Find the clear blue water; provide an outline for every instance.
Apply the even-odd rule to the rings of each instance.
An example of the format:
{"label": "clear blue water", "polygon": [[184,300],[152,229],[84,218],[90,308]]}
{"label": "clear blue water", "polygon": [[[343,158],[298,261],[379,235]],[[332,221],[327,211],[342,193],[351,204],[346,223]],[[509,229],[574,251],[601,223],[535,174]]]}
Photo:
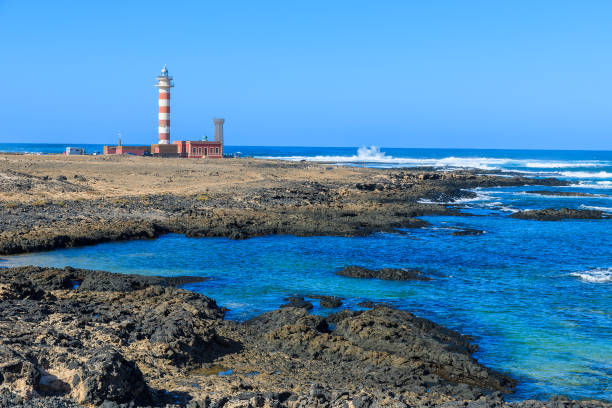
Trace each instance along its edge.
{"label": "clear blue water", "polygon": [[[612,400],[612,220],[589,220],[550,222],[528,221],[509,218],[510,213],[521,209],[550,208],[597,208],[612,213],[612,152],[566,152],[399,149],[352,149],[240,147],[236,151],[257,156],[297,160],[329,161],[341,164],[394,167],[432,165],[449,168],[460,166],[477,167],[484,170],[521,171],[533,176],[552,175],[569,180],[573,185],[566,187],[524,187],[477,189],[478,198],[459,202],[465,212],[480,216],[424,217],[432,227],[407,231],[403,234],[378,234],[358,238],[272,236],[236,241],[220,238],[188,238],[177,235],[167,235],[156,240],[123,242],[7,257],[0,264],[5,265],[31,264],[63,267],[67,265],[126,273],[209,276],[211,280],[185,287],[212,297],[229,309],[228,318],[241,320],[278,307],[285,296],[296,294],[334,295],[346,298],[343,307],[354,308],[362,300],[384,301],[475,337],[481,349],[475,356],[483,363],[521,380],[513,399],[542,398],[555,394]],[[435,279],[429,282],[393,282],[345,278],[334,274],[349,263],[373,268],[388,267],[419,268]],[[558,197],[533,195],[525,192],[540,189],[592,193],[596,197]],[[486,234],[475,236],[451,236],[453,226],[485,230]],[[315,313],[328,313],[314,299]],[[160,261],[159,253],[173,254]]]}

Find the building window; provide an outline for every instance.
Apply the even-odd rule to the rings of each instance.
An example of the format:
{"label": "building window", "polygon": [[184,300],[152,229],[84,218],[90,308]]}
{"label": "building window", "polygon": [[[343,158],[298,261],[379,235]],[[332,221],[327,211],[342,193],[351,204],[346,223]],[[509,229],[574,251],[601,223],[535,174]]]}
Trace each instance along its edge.
{"label": "building window", "polygon": [[195,155],[196,151],[196,149],[197,148],[193,147],[192,151]]}
{"label": "building window", "polygon": [[215,148],[215,153],[219,153],[219,148]]}

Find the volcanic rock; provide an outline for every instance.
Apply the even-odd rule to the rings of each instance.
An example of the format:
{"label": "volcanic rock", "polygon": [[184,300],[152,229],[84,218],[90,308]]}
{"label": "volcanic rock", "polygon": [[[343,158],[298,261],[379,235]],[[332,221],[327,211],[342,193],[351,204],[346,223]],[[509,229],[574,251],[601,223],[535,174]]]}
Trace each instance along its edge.
{"label": "volcanic rock", "polygon": [[357,303],[358,304],[356,305],[360,307],[372,309],[378,306],[383,306],[390,307],[392,306],[387,303],[382,302],[364,301]]}
{"label": "volcanic rock", "polygon": [[342,304],[342,298],[334,296],[318,295],[309,295],[311,294],[305,296],[308,298],[314,299],[318,299],[320,301],[320,305],[322,308],[326,308],[331,309],[340,307]]}
{"label": "volcanic rock", "polygon": [[599,195],[589,193],[569,191],[565,191],[543,190],[533,190],[529,191],[524,191],[529,194],[534,194],[546,196],[555,196],[576,197],[596,197]]}
{"label": "volcanic rock", "polygon": [[358,266],[348,266],[335,273],[338,275],[356,278],[376,278],[386,280],[394,280],[401,281],[412,280],[427,281],[431,280],[429,277],[423,276],[419,270],[412,269],[383,268],[378,270],[374,270]]}
{"label": "volcanic rock", "polygon": [[457,236],[469,236],[480,235],[485,233],[485,231],[481,230],[466,228],[467,229],[463,229],[455,231],[450,235]]}
{"label": "volcanic rock", "polygon": [[123,403],[131,401],[146,402],[149,398],[147,387],[141,372],[133,362],[129,362],[119,353],[112,349],[101,349],[94,352],[92,356],[80,367],[76,371],[73,382],[74,389],[73,394],[77,402],[84,404],[100,404],[107,400]]}
{"label": "volcanic rock", "polygon": [[312,309],[313,307],[312,303],[305,301],[304,297],[296,296],[292,296],[283,299],[289,303],[287,303],[280,306],[282,308],[302,308],[308,310]]}
{"label": "volcanic rock", "polygon": [[509,217],[527,220],[553,221],[557,221],[565,219],[606,219],[611,217],[607,214],[598,210],[588,210],[576,209],[563,208],[559,209],[552,209],[530,210],[521,211],[511,214]]}

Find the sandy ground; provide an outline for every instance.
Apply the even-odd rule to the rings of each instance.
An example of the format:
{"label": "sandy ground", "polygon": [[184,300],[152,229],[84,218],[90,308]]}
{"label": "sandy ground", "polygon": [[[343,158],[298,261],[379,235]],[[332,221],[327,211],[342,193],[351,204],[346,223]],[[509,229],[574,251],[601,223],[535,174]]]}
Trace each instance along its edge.
{"label": "sandy ground", "polygon": [[[0,155],[0,200],[11,201],[30,201],[44,199],[80,199],[170,193],[184,195],[205,192],[216,192],[220,193],[254,187],[267,187],[284,182],[296,182],[315,181],[327,183],[358,181],[377,172],[371,169],[355,168],[306,163],[298,163],[251,159],[189,159],[118,156],[6,155]],[[2,178],[8,184],[18,182],[20,176],[30,178],[31,188],[12,189],[9,185],[2,189]],[[65,188],[53,188],[53,181],[60,176],[66,177],[68,182],[75,186],[74,191]],[[84,176],[84,181],[77,176]]]}

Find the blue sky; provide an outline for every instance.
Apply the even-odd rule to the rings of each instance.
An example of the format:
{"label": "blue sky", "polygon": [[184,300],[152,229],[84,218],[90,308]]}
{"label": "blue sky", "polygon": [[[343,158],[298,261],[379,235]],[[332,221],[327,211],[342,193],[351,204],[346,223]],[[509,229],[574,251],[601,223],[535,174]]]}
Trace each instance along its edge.
{"label": "blue sky", "polygon": [[226,117],[226,143],[233,145],[351,146],[422,147],[601,149],[612,149],[612,3],[608,1],[358,1],[180,1],[0,1],[0,68],[4,101],[0,114],[0,142],[59,142],[114,143],[119,130],[125,143],[153,143],[157,137],[157,96],[153,80],[165,63],[175,79],[171,113],[172,139],[191,139],[213,134],[212,117]]}

